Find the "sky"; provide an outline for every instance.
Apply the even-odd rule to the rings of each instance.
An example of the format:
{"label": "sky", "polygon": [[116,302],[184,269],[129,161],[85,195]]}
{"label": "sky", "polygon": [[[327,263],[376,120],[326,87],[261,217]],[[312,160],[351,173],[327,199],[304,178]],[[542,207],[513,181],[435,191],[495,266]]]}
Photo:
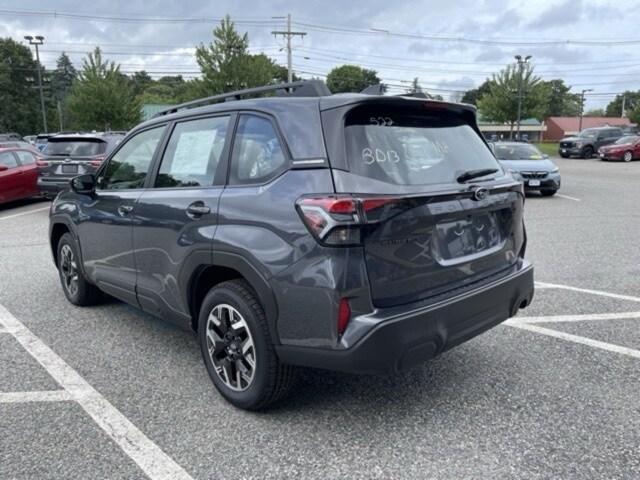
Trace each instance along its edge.
{"label": "sky", "polygon": [[101,46],[105,57],[120,63],[124,73],[145,69],[154,76],[182,74],[186,79],[197,76],[199,70],[193,54],[195,45],[211,43],[213,27],[228,13],[240,32],[248,32],[251,53],[264,53],[283,65],[287,65],[284,39],[270,33],[285,28],[284,16],[292,14],[293,30],[307,32],[303,38],[294,37],[293,69],[301,77],[322,76],[335,66],[348,63],[376,70],[393,93],[401,93],[416,76],[425,89],[451,100],[458,100],[463,92],[482,83],[485,79],[514,61],[514,55],[530,55],[537,74],[544,79],[561,78],[576,92],[586,89],[586,109],[603,108],[619,91],[640,89],[640,34],[637,21],[640,17],[640,0],[454,0],[373,0],[348,2],[344,0],[269,1],[243,0],[124,1],[118,0],[24,0],[20,2],[0,0],[0,37],[11,37],[22,42],[25,35],[44,35],[46,44],[41,47],[41,61],[47,67],[53,67],[61,51],[66,51],[77,67],[81,66],[82,58],[96,46]]}

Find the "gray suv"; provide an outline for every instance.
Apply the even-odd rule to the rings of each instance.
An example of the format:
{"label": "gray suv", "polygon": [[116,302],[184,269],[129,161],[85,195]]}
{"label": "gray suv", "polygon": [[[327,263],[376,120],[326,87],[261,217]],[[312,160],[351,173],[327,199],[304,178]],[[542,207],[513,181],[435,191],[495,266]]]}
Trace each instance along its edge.
{"label": "gray suv", "polygon": [[580,158],[590,158],[597,152],[600,147],[613,143],[624,135],[623,129],[615,127],[598,127],[596,128],[590,128],[582,130],[578,135],[565,137],[559,143],[559,153],[561,157],[568,158],[572,156],[576,156]]}
{"label": "gray suv", "polygon": [[[530,303],[533,295],[533,268],[524,258],[526,236],[523,221],[523,186],[501,168],[481,136],[472,106],[412,98],[357,94],[332,95],[321,81],[309,81],[241,91],[180,105],[134,128],[95,174],[80,175],[55,199],[50,212],[50,243],[64,293],[71,303],[85,306],[99,300],[103,292],[197,332],[204,362],[214,385],[228,401],[244,409],[261,409],[283,396],[291,386],[296,365],[361,373],[395,373],[410,368],[499,324]],[[277,95],[265,98],[246,98],[266,94]]]}

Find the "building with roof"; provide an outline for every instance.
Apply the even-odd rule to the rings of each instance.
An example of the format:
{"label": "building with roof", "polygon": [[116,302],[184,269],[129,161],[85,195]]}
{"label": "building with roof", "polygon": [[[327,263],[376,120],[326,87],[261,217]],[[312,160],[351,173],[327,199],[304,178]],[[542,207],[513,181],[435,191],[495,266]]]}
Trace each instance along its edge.
{"label": "building with roof", "polygon": [[[544,140],[551,141],[558,141],[566,136],[578,134],[579,130],[580,121],[578,117],[548,117],[545,121],[547,128],[544,136]],[[608,126],[623,127],[629,127],[633,125],[631,121],[627,118],[613,117],[583,117],[582,122],[582,129]]]}
{"label": "building with roof", "polygon": [[[489,122],[485,120],[479,114],[478,119],[478,126],[485,137],[489,140],[507,140],[511,138],[511,132],[513,132],[513,137],[515,140],[516,132],[516,125],[511,126],[509,123],[501,123]],[[533,142],[541,141],[546,128],[545,122],[541,122],[534,118],[522,119],[520,123],[520,135],[521,139]]]}

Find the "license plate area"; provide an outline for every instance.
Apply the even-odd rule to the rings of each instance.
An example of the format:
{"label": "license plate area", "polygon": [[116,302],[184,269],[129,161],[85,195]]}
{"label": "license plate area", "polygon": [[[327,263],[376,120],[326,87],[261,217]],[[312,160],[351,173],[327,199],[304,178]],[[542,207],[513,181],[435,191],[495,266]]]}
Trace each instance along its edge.
{"label": "license plate area", "polygon": [[77,173],[78,171],[78,166],[76,165],[62,165],[61,168],[61,172],[63,173],[70,174]]}
{"label": "license plate area", "polygon": [[533,187],[540,186],[541,183],[540,180],[529,180],[528,183],[529,186]]}
{"label": "license plate area", "polygon": [[434,257],[441,265],[446,266],[468,261],[473,258],[483,256],[501,250],[505,244],[498,216],[503,216],[498,212],[491,212],[457,220],[436,224],[436,240],[435,244],[436,250]]}

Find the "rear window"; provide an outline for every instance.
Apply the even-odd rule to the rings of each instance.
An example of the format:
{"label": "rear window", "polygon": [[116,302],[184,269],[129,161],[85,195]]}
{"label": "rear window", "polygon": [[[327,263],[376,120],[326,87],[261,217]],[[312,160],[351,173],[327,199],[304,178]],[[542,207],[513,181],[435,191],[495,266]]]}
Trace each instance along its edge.
{"label": "rear window", "polygon": [[85,139],[77,140],[73,139],[57,140],[53,138],[49,139],[43,152],[48,155],[59,156],[94,156],[102,154],[106,152],[107,143],[99,139],[91,140]]}
{"label": "rear window", "polygon": [[345,125],[345,133],[349,168],[352,173],[377,180],[400,185],[421,185],[456,182],[456,178],[465,171],[480,169],[500,169],[499,165],[480,137],[464,118],[454,112],[439,110],[407,110],[360,107],[349,113]]}

